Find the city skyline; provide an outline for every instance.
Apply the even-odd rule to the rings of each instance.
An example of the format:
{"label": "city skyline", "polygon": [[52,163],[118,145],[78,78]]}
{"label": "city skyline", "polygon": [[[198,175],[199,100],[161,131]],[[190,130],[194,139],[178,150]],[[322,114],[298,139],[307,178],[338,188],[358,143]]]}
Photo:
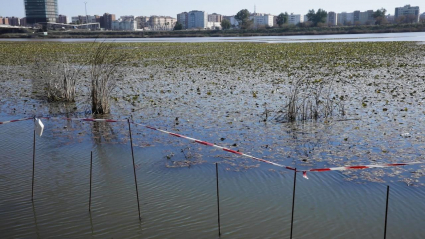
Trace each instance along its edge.
{"label": "city skyline", "polygon": [[[406,2],[400,1],[381,1],[373,2],[362,0],[356,2],[340,4],[341,3],[334,0],[326,2],[320,2],[309,0],[301,0],[297,2],[297,6],[285,7],[286,3],[275,0],[265,2],[261,2],[257,0],[237,0],[230,2],[222,0],[217,0],[213,3],[206,3],[193,0],[183,0],[179,1],[165,0],[158,0],[152,3],[146,4],[136,0],[113,1],[97,0],[85,0],[87,2],[87,15],[101,15],[106,12],[116,14],[117,17],[125,15],[143,16],[158,15],[163,15],[175,17],[179,13],[187,11],[196,10],[205,11],[209,13],[217,13],[225,15],[235,15],[240,9],[247,9],[251,12],[254,12],[254,6],[256,6],[257,12],[276,15],[281,12],[285,12],[297,14],[306,14],[309,9],[317,9],[321,8],[327,11],[340,12],[351,12],[355,10],[365,11],[366,10],[376,10],[381,8],[385,8],[388,14],[394,15],[395,8],[409,4],[413,6],[419,6],[422,14],[424,10],[421,5],[424,2],[418,0]],[[79,6],[75,0],[58,0],[59,10],[59,14],[65,15],[69,17],[79,15],[85,15],[85,5],[83,0]],[[7,5],[3,5],[0,9],[0,16],[7,17],[5,16],[25,17],[25,9],[23,0],[17,0],[15,1],[9,1]]]}

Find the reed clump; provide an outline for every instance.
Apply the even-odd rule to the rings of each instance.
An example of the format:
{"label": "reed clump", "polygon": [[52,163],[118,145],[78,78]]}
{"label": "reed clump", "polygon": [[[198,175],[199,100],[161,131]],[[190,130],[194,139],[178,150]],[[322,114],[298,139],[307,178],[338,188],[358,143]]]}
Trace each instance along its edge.
{"label": "reed clump", "polygon": [[110,112],[110,100],[112,91],[114,90],[117,84],[119,76],[126,58],[127,54],[114,50],[114,46],[110,43],[94,43],[93,52],[89,60],[90,70],[91,92],[91,97],[92,113],[99,114],[106,114]]}
{"label": "reed clump", "polygon": [[83,65],[73,63],[67,55],[63,54],[58,54],[53,58],[47,57],[42,59],[35,57],[32,70],[35,88],[38,88],[45,92],[46,97],[49,102],[63,101],[68,102],[75,102],[77,81],[80,79]]}
{"label": "reed clump", "polygon": [[291,83],[287,89],[285,106],[279,113],[276,119],[279,122],[290,122],[312,120],[325,119],[333,116],[342,117],[346,115],[343,96],[339,96],[334,93],[334,87],[333,82],[326,82],[321,79],[317,80],[313,80],[301,78],[291,82]]}

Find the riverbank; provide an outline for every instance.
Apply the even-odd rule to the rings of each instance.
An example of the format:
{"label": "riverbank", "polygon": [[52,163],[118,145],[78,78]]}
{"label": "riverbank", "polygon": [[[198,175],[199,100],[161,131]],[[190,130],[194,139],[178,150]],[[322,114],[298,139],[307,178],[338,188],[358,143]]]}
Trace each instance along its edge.
{"label": "riverbank", "polygon": [[195,30],[173,31],[49,31],[47,36],[41,33],[26,31],[28,32],[10,32],[4,31],[0,32],[0,38],[37,38],[41,39],[70,38],[172,38],[195,37],[239,37],[262,36],[285,36],[308,35],[322,35],[345,34],[387,33],[420,32],[425,32],[425,24],[403,24],[399,25],[385,25],[381,26],[377,25],[370,26],[314,27],[285,26],[281,28],[275,28],[251,30]]}

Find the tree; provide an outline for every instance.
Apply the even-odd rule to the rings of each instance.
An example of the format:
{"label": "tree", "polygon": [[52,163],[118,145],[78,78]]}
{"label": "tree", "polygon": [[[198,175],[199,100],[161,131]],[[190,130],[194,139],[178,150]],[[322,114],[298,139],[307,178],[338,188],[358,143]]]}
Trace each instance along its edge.
{"label": "tree", "polygon": [[174,30],[182,30],[183,29],[183,25],[179,22],[178,21],[174,27]]}
{"label": "tree", "polygon": [[396,20],[396,22],[399,24],[407,22],[406,21],[406,16],[402,15],[403,16],[399,16]]}
{"label": "tree", "polygon": [[388,21],[386,17],[377,17],[375,20],[375,24],[378,25],[383,25],[388,23]]}
{"label": "tree", "polygon": [[379,17],[385,17],[386,12],[387,10],[383,8],[381,8],[374,12],[373,13],[372,15],[374,19],[378,18]]}
{"label": "tree", "polygon": [[377,25],[381,25],[386,23],[386,19],[385,15],[387,11],[386,9],[382,8],[380,9],[376,10],[378,11],[373,12],[372,16],[375,20],[375,24]]}
{"label": "tree", "polygon": [[410,14],[411,15],[407,15],[406,20],[406,22],[412,24],[412,23],[416,23],[418,19],[418,17],[416,15]]}
{"label": "tree", "polygon": [[288,13],[286,12],[284,13],[280,13],[277,17],[277,24],[280,26],[278,27],[282,27],[282,25],[287,23],[288,21]]}
{"label": "tree", "polygon": [[230,29],[231,25],[231,22],[227,19],[223,19],[221,23],[222,30],[223,29],[225,30]]}
{"label": "tree", "polygon": [[314,9],[313,9],[308,11],[307,17],[309,21],[313,22],[314,26],[317,26],[319,22],[320,23],[325,23],[326,21],[327,13],[326,11],[322,9],[318,9],[318,10],[316,13]]}
{"label": "tree", "polygon": [[236,14],[235,18],[238,22],[241,29],[247,29],[251,27],[253,23],[253,22],[250,18],[250,13],[247,9],[243,9]]}

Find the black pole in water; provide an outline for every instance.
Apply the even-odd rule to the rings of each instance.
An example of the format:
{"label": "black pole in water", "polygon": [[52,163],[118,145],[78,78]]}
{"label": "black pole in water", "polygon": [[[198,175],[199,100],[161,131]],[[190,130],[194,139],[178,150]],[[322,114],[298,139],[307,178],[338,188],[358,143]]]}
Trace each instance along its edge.
{"label": "black pole in water", "polygon": [[90,167],[90,187],[89,202],[89,213],[91,210],[91,205],[92,189],[92,164],[93,152],[91,151]]}
{"label": "black pole in water", "polygon": [[220,212],[219,195],[219,184],[218,169],[218,165],[216,162],[216,180],[217,196],[217,207],[218,215],[217,213],[218,217],[218,223],[219,237],[221,236],[221,232],[220,217]]}
{"label": "black pole in water", "polygon": [[389,196],[390,188],[391,187],[387,186],[387,191],[386,206],[385,222],[384,235],[384,239],[386,239],[387,229],[387,224],[388,212],[389,200]]}
{"label": "black pole in water", "polygon": [[130,138],[131,148],[133,164],[134,176],[136,189],[137,201],[138,206],[139,220],[141,220],[140,210],[139,197],[137,181],[136,172],[134,156],[133,146],[131,130],[130,121],[128,118],[128,123]]}
{"label": "black pole in water", "polygon": [[294,214],[295,198],[296,182],[297,169],[295,168],[294,174],[294,178],[293,195],[292,209],[291,226],[290,239],[292,239],[293,231],[293,224]]}
{"label": "black pole in water", "polygon": [[35,179],[34,181],[35,173],[35,155],[36,133],[35,126],[36,128],[35,124],[36,120],[34,115],[34,124],[33,141],[33,161],[32,178],[32,195],[31,199],[33,202],[34,196],[34,183]]}

